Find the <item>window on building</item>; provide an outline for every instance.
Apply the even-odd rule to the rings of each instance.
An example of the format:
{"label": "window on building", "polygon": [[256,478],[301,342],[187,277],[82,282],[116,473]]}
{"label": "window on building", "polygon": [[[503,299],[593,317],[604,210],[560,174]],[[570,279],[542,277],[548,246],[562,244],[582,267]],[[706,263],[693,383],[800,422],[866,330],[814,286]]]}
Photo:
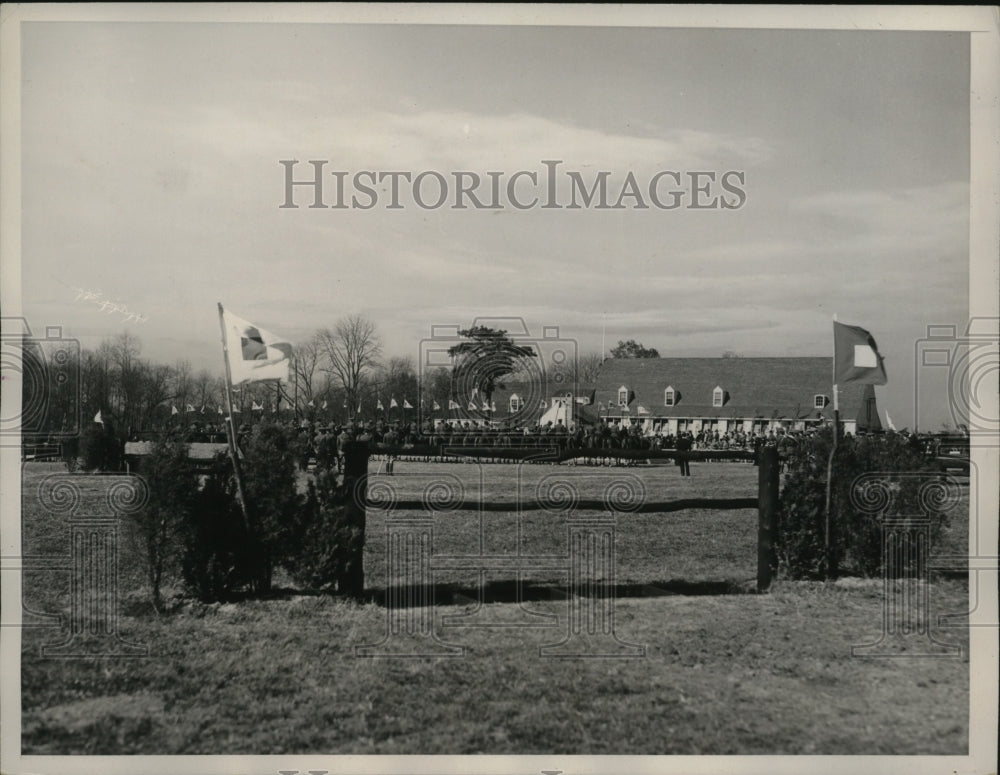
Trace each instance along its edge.
{"label": "window on building", "polygon": [[717,386],[713,392],[713,407],[719,407],[723,406],[725,394],[721,387]]}
{"label": "window on building", "polygon": [[664,406],[670,407],[675,405],[676,401],[676,392],[672,387],[668,387],[664,393]]}
{"label": "window on building", "polygon": [[618,406],[628,406],[628,398],[629,392],[627,387],[623,386],[618,389]]}
{"label": "window on building", "polygon": [[509,412],[514,413],[520,411],[522,404],[521,400],[517,394],[513,394],[509,400]]}
{"label": "window on building", "polygon": [[828,400],[827,396],[823,394],[818,394],[814,396],[814,409],[821,409],[826,407]]}

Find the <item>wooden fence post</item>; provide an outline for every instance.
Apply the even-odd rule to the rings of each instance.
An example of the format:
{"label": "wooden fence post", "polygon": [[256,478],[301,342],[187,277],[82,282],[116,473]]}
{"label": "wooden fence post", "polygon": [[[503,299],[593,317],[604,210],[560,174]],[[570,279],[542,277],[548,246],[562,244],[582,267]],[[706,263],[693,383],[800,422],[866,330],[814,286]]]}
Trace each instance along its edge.
{"label": "wooden fence post", "polygon": [[779,459],[777,447],[772,445],[761,447],[759,461],[759,502],[757,580],[757,592],[765,592],[769,589],[777,564],[775,545],[777,534],[777,520],[779,496]]}
{"label": "wooden fence post", "polygon": [[343,484],[346,495],[345,509],[348,523],[358,531],[355,539],[349,547],[346,568],[339,590],[345,594],[356,599],[361,599],[364,591],[364,569],[363,565],[366,523],[367,481],[370,450],[368,442],[346,442],[344,449],[344,465]]}

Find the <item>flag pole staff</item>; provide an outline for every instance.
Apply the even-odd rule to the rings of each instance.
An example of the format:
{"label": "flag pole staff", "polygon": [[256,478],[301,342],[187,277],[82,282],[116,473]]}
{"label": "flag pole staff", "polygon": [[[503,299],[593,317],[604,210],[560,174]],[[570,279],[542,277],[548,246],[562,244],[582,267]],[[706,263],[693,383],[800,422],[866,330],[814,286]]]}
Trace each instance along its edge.
{"label": "flag pole staff", "polygon": [[[830,454],[828,459],[826,489],[825,495],[824,568],[825,577],[830,578],[836,575],[836,564],[833,560],[833,552],[831,530],[832,522],[831,518],[832,484],[833,464],[839,441],[839,393],[836,381],[836,334],[834,330],[833,379],[833,410],[834,418],[833,437]],[[834,325],[838,321],[835,313],[833,319]]]}
{"label": "flag pole staff", "polygon": [[232,394],[233,389],[226,332],[223,314],[223,305],[218,303],[219,318],[225,369],[226,387],[226,398],[228,414],[227,432],[229,450],[233,466],[238,496],[245,527],[249,533],[250,526],[247,503],[244,491],[241,468],[239,462],[236,441],[236,435],[233,415]]}

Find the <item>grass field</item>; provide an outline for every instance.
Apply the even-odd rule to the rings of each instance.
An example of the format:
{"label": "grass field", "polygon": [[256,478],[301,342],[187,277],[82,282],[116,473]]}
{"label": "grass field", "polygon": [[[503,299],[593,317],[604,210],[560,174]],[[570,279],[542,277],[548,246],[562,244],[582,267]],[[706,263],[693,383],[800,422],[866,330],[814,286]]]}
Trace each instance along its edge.
{"label": "grass field", "polygon": [[[120,542],[120,633],[125,640],[149,646],[149,658],[51,659],[39,655],[42,644],[62,641],[66,631],[31,627],[22,631],[22,742],[24,754],[405,753],[961,754],[967,751],[969,679],[965,629],[941,630],[936,637],[963,648],[959,659],[913,657],[922,643],[912,638],[893,641],[890,650],[913,658],[852,658],[851,646],[878,640],[882,627],[883,586],[879,580],[845,579],[834,584],[779,581],[767,596],[741,593],[755,573],[755,510],[619,514],[616,521],[618,582],[633,591],[615,603],[617,637],[646,649],[642,659],[545,659],[538,648],[564,638],[568,606],[565,572],[528,568],[523,576],[532,591],[522,609],[512,602],[486,602],[482,622],[518,621],[527,611],[551,626],[526,628],[444,626],[452,616],[475,612],[476,577],[455,571],[434,578],[450,593],[430,611],[440,640],[466,649],[462,658],[358,659],[354,647],[378,643],[386,636],[387,608],[283,589],[272,599],[208,606],[177,598],[169,613],[157,615],[148,604],[140,558],[127,533]],[[403,464],[393,477],[372,476],[371,485],[390,486],[397,501],[414,500],[443,482],[473,499],[537,498],[558,482],[580,499],[600,498],[610,484],[635,476],[649,501],[753,496],[758,469],[746,464],[695,464],[691,479],[681,479],[672,465],[611,469],[562,466]],[[483,512],[468,509],[435,515],[433,554],[567,555],[565,511]],[[37,485],[53,467],[27,465],[23,493],[24,555],[68,553],[68,523],[38,503]],[[68,573],[25,570],[25,604],[39,612],[68,612]],[[373,509],[367,522],[366,583],[376,593],[386,585],[384,513]],[[967,611],[969,589],[964,581],[935,579],[929,590],[931,615]],[[77,476],[85,508],[98,509],[113,477]],[[941,552],[966,551],[967,527],[958,516]],[[674,594],[683,590],[726,594]]]}

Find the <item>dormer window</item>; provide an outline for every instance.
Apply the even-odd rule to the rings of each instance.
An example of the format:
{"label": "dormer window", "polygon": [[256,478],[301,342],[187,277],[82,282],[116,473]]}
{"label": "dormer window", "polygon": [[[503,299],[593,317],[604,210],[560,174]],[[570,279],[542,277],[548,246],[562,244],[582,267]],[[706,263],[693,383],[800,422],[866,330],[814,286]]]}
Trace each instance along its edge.
{"label": "dormer window", "polygon": [[512,394],[509,400],[509,412],[514,413],[518,412],[522,408],[523,402],[517,394]]}
{"label": "dormer window", "polygon": [[828,397],[823,394],[818,394],[814,396],[814,409],[822,409],[826,407],[828,402]]}
{"label": "dormer window", "polygon": [[621,386],[618,391],[618,406],[628,406],[628,400],[629,392],[627,386]]}
{"label": "dormer window", "polygon": [[716,387],[713,391],[713,399],[712,403],[713,407],[722,407],[724,403],[725,397],[725,393],[720,386],[716,386]]}
{"label": "dormer window", "polygon": [[667,387],[664,393],[664,406],[671,407],[675,405],[676,401],[676,391],[671,387]]}

